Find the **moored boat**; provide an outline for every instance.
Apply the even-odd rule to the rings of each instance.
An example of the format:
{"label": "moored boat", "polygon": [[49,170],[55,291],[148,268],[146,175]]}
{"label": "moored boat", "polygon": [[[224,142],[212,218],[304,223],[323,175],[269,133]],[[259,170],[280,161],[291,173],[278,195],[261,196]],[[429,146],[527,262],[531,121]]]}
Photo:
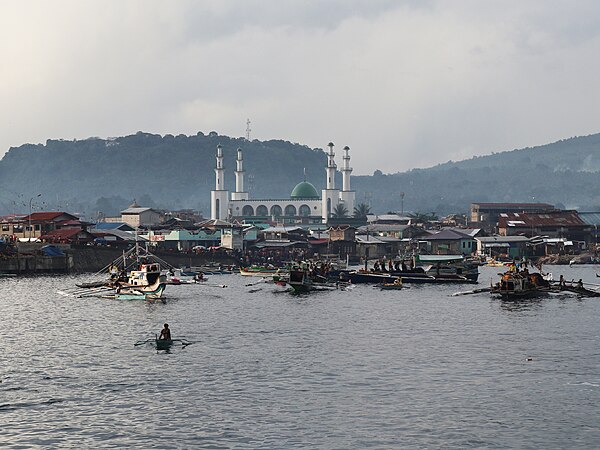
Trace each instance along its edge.
{"label": "moored boat", "polygon": [[493,286],[490,291],[492,295],[501,297],[506,300],[515,300],[531,298],[546,295],[552,291],[552,285],[539,273],[530,273],[526,270],[522,271],[513,270],[508,271],[501,275],[501,280]]}
{"label": "moored boat", "polygon": [[246,276],[257,276],[261,277],[272,276],[278,274],[287,273],[288,271],[284,269],[271,267],[264,267],[252,266],[250,267],[242,268],[241,266],[239,270],[241,275]]}
{"label": "moored boat", "polygon": [[339,285],[338,283],[328,282],[324,277],[314,276],[307,269],[298,268],[289,270],[289,278],[287,278],[286,282],[292,289],[296,293],[303,293],[312,291],[333,290],[338,289]]}

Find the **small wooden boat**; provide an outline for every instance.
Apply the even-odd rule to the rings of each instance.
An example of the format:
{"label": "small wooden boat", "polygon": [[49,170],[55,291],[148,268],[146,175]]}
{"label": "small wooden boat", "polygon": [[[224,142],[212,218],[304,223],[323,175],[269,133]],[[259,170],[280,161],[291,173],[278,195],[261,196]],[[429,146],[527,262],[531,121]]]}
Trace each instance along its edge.
{"label": "small wooden boat", "polygon": [[153,346],[158,350],[168,350],[176,345],[181,345],[183,348],[194,343],[184,338],[178,339],[159,339],[158,337],[154,337],[141,341],[136,342],[133,346],[149,345]]}
{"label": "small wooden boat", "polygon": [[500,296],[503,300],[515,300],[533,298],[546,295],[553,291],[551,284],[539,273],[530,273],[526,271],[519,272],[515,270],[510,270],[502,275],[501,279],[496,285],[492,287],[490,291],[492,295]]}
{"label": "small wooden boat", "polygon": [[395,281],[392,283],[385,283],[380,285],[380,289],[383,290],[397,290],[402,289],[403,285],[402,278],[398,277],[397,277]]}
{"label": "small wooden boat", "polygon": [[173,340],[171,339],[157,339],[159,338],[155,339],[155,345],[157,350],[166,350],[170,348],[173,344]]}
{"label": "small wooden boat", "polygon": [[245,268],[240,268],[239,270],[241,275],[246,276],[260,276],[258,277],[272,276],[278,274],[287,273],[288,271],[284,269],[277,268],[257,267],[249,267]]}
{"label": "small wooden boat", "polygon": [[320,278],[311,276],[308,270],[304,269],[292,269],[289,273],[289,279],[287,279],[287,283],[295,293],[304,293],[312,291],[335,290],[339,288],[339,284],[326,281],[323,277]]}

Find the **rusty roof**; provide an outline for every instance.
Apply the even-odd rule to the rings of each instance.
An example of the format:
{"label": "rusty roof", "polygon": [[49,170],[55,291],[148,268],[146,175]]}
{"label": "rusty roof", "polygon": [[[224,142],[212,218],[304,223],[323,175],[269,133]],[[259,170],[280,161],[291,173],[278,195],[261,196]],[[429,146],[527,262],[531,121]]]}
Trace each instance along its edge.
{"label": "rusty roof", "polygon": [[507,228],[512,227],[516,228],[523,227],[581,227],[586,225],[576,211],[547,211],[549,212],[531,213],[500,213],[498,225],[501,228]]}

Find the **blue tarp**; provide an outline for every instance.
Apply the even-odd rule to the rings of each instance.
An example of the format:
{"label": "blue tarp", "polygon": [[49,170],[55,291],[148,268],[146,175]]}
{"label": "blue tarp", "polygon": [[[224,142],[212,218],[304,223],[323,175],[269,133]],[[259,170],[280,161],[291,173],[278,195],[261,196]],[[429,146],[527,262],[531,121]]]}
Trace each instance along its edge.
{"label": "blue tarp", "polygon": [[47,257],[48,256],[64,256],[64,254],[62,250],[58,247],[51,245],[46,245],[41,248],[41,249]]}

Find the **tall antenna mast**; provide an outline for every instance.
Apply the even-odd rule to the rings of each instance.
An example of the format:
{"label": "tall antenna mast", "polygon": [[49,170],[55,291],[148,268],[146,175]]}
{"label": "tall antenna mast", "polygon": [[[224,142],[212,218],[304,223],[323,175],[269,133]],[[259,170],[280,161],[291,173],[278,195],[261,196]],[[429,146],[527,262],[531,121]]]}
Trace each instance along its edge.
{"label": "tall antenna mast", "polygon": [[251,130],[250,126],[251,122],[249,118],[248,118],[246,122],[247,127],[246,128],[246,140],[250,141],[250,134]]}

